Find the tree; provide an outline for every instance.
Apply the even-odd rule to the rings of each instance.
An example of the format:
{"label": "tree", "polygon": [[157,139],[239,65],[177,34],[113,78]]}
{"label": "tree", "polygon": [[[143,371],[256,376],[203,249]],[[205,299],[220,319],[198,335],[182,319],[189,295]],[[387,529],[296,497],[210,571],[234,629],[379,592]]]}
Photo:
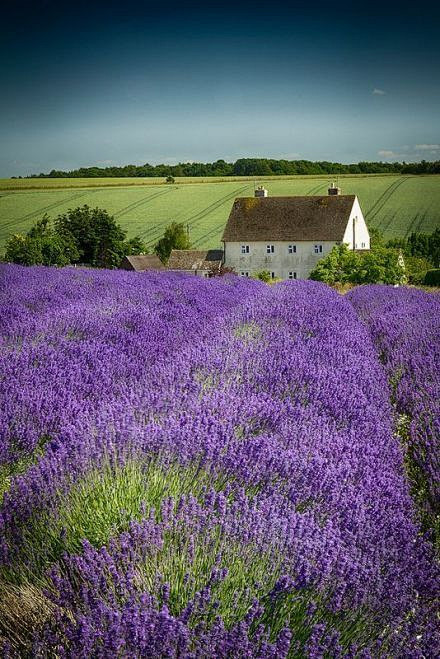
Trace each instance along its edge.
{"label": "tree", "polygon": [[25,236],[18,234],[12,236],[7,242],[6,247],[5,260],[24,265],[52,265],[63,266],[68,264],[79,257],[78,251],[72,237],[67,235],[61,235],[54,231],[51,224],[48,216],[44,215],[41,219],[36,222],[31,228]]}
{"label": "tree", "polygon": [[361,255],[360,268],[356,274],[355,283],[364,284],[376,283],[391,284],[393,285],[406,283],[406,278],[405,265],[400,251],[381,247]]}
{"label": "tree", "polygon": [[329,284],[355,282],[360,264],[360,256],[348,248],[345,243],[340,245],[335,245],[331,251],[327,256],[320,260],[310,274],[309,278]]}
{"label": "tree", "polygon": [[370,283],[401,284],[406,283],[405,265],[398,250],[377,247],[371,251],[359,252],[354,252],[348,249],[347,245],[343,244],[335,246],[327,256],[319,261],[314,269],[310,274],[309,278],[330,284],[343,283],[366,284]]}
{"label": "tree", "polygon": [[31,265],[41,264],[42,258],[40,246],[38,242],[28,237],[21,234],[13,234],[6,243],[5,260],[9,262],[28,266]]}
{"label": "tree", "polygon": [[76,244],[79,254],[77,260],[98,267],[105,267],[110,268],[117,267],[125,253],[125,242],[126,233],[116,222],[113,216],[110,216],[106,210],[98,208],[92,209],[85,205],[58,216],[55,222],[56,230],[58,234],[66,237],[71,236]]}
{"label": "tree", "polygon": [[[173,176],[170,175],[166,177],[166,183],[172,184],[175,183],[175,180]],[[179,176],[184,175],[182,174],[178,174]]]}
{"label": "tree", "polygon": [[408,279],[408,283],[413,284],[423,284],[425,277],[426,273],[432,268],[432,264],[426,259],[412,256],[405,256],[404,259],[406,271]]}
{"label": "tree", "polygon": [[185,250],[191,248],[191,246],[188,234],[183,223],[172,222],[171,224],[166,227],[163,237],[157,242],[154,248],[154,251],[159,257],[163,263],[167,262],[173,249]]}
{"label": "tree", "polygon": [[147,254],[148,250],[147,246],[143,240],[139,236],[135,236],[130,239],[125,241],[123,246],[125,255]]}
{"label": "tree", "polygon": [[384,245],[384,241],[383,234],[375,227],[369,227],[368,229],[370,237],[370,248],[373,249],[377,247],[381,247]]}

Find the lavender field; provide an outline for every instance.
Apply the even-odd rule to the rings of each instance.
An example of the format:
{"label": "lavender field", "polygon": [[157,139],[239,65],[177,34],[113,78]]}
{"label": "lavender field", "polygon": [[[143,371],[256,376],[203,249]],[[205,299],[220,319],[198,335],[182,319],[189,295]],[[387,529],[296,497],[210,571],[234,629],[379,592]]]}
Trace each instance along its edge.
{"label": "lavender field", "polygon": [[233,276],[205,280],[173,273],[155,274],[11,266],[0,266],[0,387],[0,647],[4,657],[261,657],[434,657],[440,654],[439,616],[439,353],[440,297],[420,291],[364,286],[343,297],[319,282],[284,282],[273,286]]}

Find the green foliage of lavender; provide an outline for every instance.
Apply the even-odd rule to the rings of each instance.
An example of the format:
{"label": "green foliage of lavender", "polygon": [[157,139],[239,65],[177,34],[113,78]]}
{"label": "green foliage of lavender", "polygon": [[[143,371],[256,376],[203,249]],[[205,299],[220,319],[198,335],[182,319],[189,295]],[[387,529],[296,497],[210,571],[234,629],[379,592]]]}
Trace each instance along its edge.
{"label": "green foliage of lavender", "polygon": [[406,477],[404,458],[395,430],[387,380],[368,331],[349,301],[318,282],[288,282],[269,287],[260,282],[232,276],[207,280],[170,273],[156,274],[1,266],[1,272],[0,463],[7,474],[0,513],[0,592],[29,589],[47,600],[46,615],[28,629],[25,609],[12,634],[0,617],[0,636],[5,654],[18,651],[37,656],[217,657],[430,656],[440,648],[436,603],[439,575],[430,543],[422,536]]}

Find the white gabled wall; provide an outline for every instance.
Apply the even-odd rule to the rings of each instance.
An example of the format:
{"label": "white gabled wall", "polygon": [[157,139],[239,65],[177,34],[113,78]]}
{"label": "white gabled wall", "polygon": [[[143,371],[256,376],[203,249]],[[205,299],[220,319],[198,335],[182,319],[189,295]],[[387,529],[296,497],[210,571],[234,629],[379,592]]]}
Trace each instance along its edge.
{"label": "white gabled wall", "polygon": [[[356,195],[344,235],[343,240],[344,243],[348,244],[350,249],[366,250],[370,249],[370,238],[368,230],[357,196]],[[354,233],[355,243],[353,246],[353,224],[354,226]]]}
{"label": "white gabled wall", "polygon": [[[225,266],[233,268],[237,274],[248,272],[252,275],[265,270],[275,273],[276,278],[289,279],[289,272],[296,272],[296,279],[306,279],[319,260],[329,253],[336,243],[335,241],[279,241],[269,242],[256,241],[252,242],[225,242]],[[242,245],[249,245],[249,254],[242,254],[241,249]],[[274,245],[274,253],[268,254],[266,249],[269,244]],[[289,245],[296,245],[296,253],[289,254]],[[315,245],[322,245],[322,252],[315,253]]]}

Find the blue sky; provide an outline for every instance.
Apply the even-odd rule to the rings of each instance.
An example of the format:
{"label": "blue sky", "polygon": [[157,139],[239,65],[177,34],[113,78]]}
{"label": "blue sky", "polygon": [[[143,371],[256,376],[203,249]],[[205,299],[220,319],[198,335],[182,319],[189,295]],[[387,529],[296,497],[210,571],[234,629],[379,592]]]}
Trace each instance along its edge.
{"label": "blue sky", "polygon": [[440,158],[440,48],[437,41],[440,12],[427,4],[364,3],[361,10],[352,3],[259,3],[192,3],[121,1],[65,3],[61,0],[16,1],[2,15],[0,86],[0,177],[93,165],[195,161],[257,157],[321,159],[354,162],[361,160],[434,160]]}

